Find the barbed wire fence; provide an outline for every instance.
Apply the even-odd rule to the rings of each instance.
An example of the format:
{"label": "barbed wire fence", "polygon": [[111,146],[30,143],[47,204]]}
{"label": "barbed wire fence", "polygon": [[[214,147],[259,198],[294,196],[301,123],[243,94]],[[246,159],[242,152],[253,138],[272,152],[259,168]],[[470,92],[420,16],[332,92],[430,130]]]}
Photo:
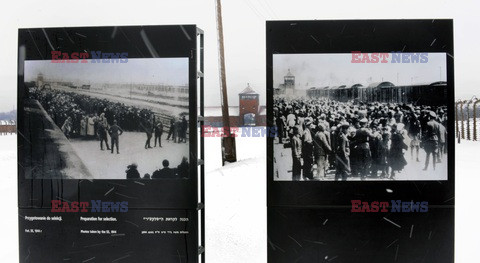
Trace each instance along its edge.
{"label": "barbed wire fence", "polygon": [[460,99],[455,102],[455,133],[458,143],[461,143],[461,140],[469,140],[476,141],[480,139],[478,134],[477,123],[480,120],[477,120],[478,112],[478,103],[480,103],[480,99],[477,99],[475,95],[469,100],[462,100]]}

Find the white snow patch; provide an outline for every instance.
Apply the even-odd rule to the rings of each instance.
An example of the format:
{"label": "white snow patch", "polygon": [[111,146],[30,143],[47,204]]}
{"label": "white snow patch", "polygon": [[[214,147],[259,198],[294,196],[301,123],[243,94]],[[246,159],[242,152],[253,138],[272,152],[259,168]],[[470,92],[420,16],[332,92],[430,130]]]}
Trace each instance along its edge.
{"label": "white snow patch", "polygon": [[475,142],[473,141],[462,140],[460,144],[456,144],[456,156],[455,205],[455,262],[472,262],[472,259],[480,258],[480,251],[478,248],[478,240],[480,232],[480,225],[478,221],[480,217],[480,213],[478,207],[480,203],[479,187],[480,185],[480,163],[477,155],[480,149],[480,141]]}
{"label": "white snow patch", "polygon": [[[182,157],[189,157],[189,151],[188,144],[184,143],[176,143],[166,140],[166,133],[162,137],[162,148],[158,147],[154,147],[154,136],[151,140],[152,149],[145,149],[146,134],[141,132],[124,132],[119,138],[119,144],[120,154],[116,155],[116,147],[113,154],[104,146],[104,151],[100,151],[100,142],[97,140],[91,140],[73,139],[70,141],[73,148],[76,152],[95,179],[125,179],[127,166],[133,163],[137,164],[141,178],[147,173],[152,175],[155,170],[163,168],[162,161],[166,158],[170,163],[169,168],[175,168],[181,163]],[[109,136],[109,146],[111,144]]]}
{"label": "white snow patch", "polygon": [[13,135],[4,135],[0,136],[0,168],[2,172],[0,175],[0,198],[1,202],[0,211],[1,218],[0,229],[0,243],[2,247],[2,261],[7,262],[18,262],[18,214],[17,181],[17,136],[12,134]]}
{"label": "white snow patch", "polygon": [[220,138],[205,138],[206,144],[206,168],[207,172],[206,177],[206,262],[237,262],[262,263],[267,261],[267,233],[266,186],[266,138],[250,137],[238,137],[236,141],[238,162],[221,167]]}

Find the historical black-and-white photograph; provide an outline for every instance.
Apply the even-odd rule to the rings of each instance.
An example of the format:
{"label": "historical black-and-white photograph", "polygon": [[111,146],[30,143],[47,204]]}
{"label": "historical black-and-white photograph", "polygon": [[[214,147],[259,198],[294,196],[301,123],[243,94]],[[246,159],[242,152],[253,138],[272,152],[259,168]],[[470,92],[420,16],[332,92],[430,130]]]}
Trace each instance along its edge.
{"label": "historical black-and-white photograph", "polygon": [[344,181],[401,180],[447,180],[447,110],[446,53],[363,53],[353,52],[349,54],[273,54],[274,118],[278,133],[274,141],[274,181],[327,181],[340,180]]}
{"label": "historical black-and-white photograph", "polygon": [[166,179],[187,178],[189,173],[189,83],[188,58],[156,58],[152,59],[128,59],[120,63],[105,63],[101,60],[88,60],[77,63],[67,63],[68,61],[25,61],[24,126],[27,134],[22,134],[28,142],[25,155],[29,167],[24,167],[26,179],[50,179],[55,178],[74,179]]}

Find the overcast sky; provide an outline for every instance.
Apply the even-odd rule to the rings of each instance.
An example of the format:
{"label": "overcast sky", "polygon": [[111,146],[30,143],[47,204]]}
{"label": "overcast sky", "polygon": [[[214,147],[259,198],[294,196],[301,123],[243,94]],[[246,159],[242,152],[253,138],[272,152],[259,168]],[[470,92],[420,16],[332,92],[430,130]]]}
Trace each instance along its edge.
{"label": "overcast sky", "polygon": [[422,84],[440,81],[446,81],[446,53],[428,53],[428,63],[352,63],[352,54],[278,54],[273,56],[274,88],[284,82],[284,77],[289,70],[295,76],[296,86],[302,89],[309,88],[313,86],[317,87],[360,84],[367,85],[373,82],[389,81],[396,85]]}
{"label": "overcast sky", "polygon": [[128,63],[91,63],[90,59],[88,63],[51,63],[51,61],[26,61],[25,66],[25,79],[28,81],[35,80],[38,74],[42,73],[45,79],[52,79],[86,84],[93,83],[129,83],[152,84],[183,85],[188,84],[188,58],[158,58],[154,59],[128,59]]}
{"label": "overcast sky", "polygon": [[[222,0],[223,5],[226,70],[230,105],[238,105],[238,93],[246,87],[248,82],[260,95],[261,104],[265,104],[266,66],[265,43],[265,20],[353,19],[454,18],[456,93],[458,97],[469,98],[475,93],[479,95],[478,61],[480,61],[480,54],[477,50],[480,42],[478,31],[478,13],[473,10],[480,10],[480,3],[476,0],[455,1],[439,0],[428,0],[424,1],[410,0],[401,1],[391,0],[334,1],[302,0]],[[124,25],[196,24],[205,31],[205,63],[206,105],[220,105],[217,44],[215,10],[215,0],[181,0],[169,1],[165,0],[149,1],[142,0],[122,2],[111,0],[100,1],[88,0],[77,6],[71,6],[60,0],[48,0],[42,1],[27,0],[23,1],[9,1],[3,4],[0,19],[0,78],[1,84],[0,111],[10,110],[16,102],[17,74],[17,50],[18,28],[41,27]]]}

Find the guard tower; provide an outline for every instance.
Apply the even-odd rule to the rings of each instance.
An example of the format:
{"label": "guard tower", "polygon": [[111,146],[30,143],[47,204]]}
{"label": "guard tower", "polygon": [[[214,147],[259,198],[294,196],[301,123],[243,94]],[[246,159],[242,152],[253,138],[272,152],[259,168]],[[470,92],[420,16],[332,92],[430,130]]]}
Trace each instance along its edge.
{"label": "guard tower", "polygon": [[294,95],[295,85],[295,77],[291,72],[289,68],[288,72],[284,78],[285,94],[288,95]]}
{"label": "guard tower", "polygon": [[244,126],[256,126],[257,122],[257,114],[259,110],[259,94],[252,89],[248,83],[247,86],[239,95],[239,113],[240,123]]}
{"label": "guard tower", "polygon": [[44,75],[41,73],[40,72],[37,76],[36,82],[36,86],[40,88],[43,86],[44,82]]}

